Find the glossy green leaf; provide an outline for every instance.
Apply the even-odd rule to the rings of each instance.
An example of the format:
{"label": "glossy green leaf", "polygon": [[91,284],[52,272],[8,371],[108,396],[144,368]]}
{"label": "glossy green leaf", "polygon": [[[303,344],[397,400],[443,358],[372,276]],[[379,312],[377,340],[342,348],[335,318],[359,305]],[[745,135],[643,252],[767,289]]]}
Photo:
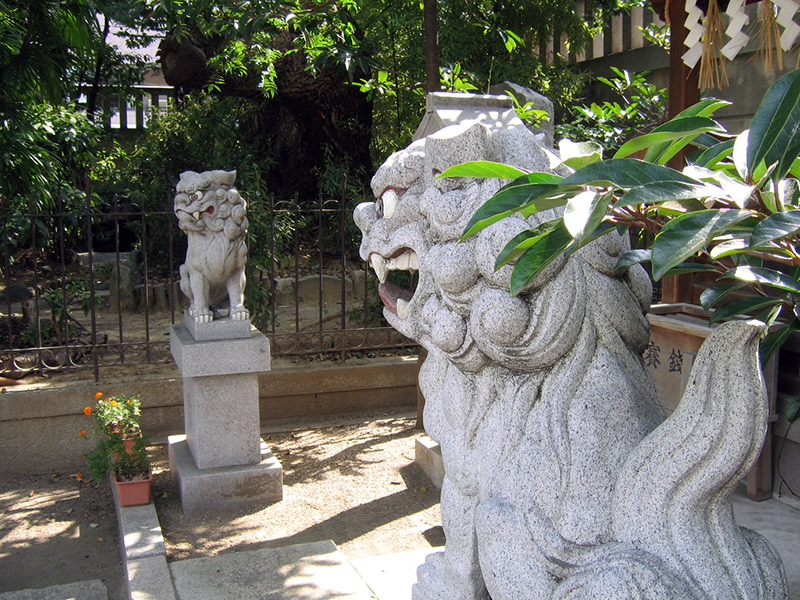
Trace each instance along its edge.
{"label": "glossy green leaf", "polygon": [[514,182],[503,188],[494,196],[487,201],[477,210],[468,223],[462,236],[462,240],[498,221],[519,211],[526,206],[535,205],[538,211],[565,205],[567,199],[562,196],[550,197],[559,190],[561,186],[554,184],[526,183],[518,184]]}
{"label": "glossy green leaf", "polygon": [[620,159],[611,159],[589,165],[577,171],[564,179],[562,184],[581,186],[585,185],[602,186],[612,186],[622,189],[628,189],[644,185],[660,182],[678,182],[691,185],[703,185],[698,181],[691,178],[676,170],[636,159],[622,158]]}
{"label": "glossy green leaf", "polygon": [[499,178],[515,180],[528,174],[529,173],[506,164],[490,161],[472,161],[450,167],[438,176],[438,178],[447,177],[467,177],[490,178]]}
{"label": "glossy green leaf", "polygon": [[800,393],[789,400],[786,407],[785,418],[789,423],[793,423],[800,420]]}
{"label": "glossy green leaf", "polygon": [[743,252],[748,250],[749,246],[747,240],[740,238],[734,238],[736,239],[727,240],[715,246],[709,250],[709,255],[716,260],[724,257]]}
{"label": "glossy green leaf", "polygon": [[531,229],[523,231],[512,238],[506,245],[497,257],[495,264],[495,270],[516,259],[539,240],[543,236],[557,228],[562,226],[561,219],[555,219],[541,224]]}
{"label": "glossy green leaf", "polygon": [[564,226],[579,245],[586,236],[591,235],[606,214],[611,194],[601,194],[593,190],[588,190],[570,197],[565,206],[563,217]]}
{"label": "glossy green leaf", "polygon": [[724,298],[731,292],[740,289],[744,286],[744,282],[735,281],[731,282],[724,282],[705,289],[700,296],[700,304],[705,310],[709,310]]}
{"label": "glossy green leaf", "polygon": [[750,211],[727,209],[715,209],[690,213],[673,219],[664,226],[653,242],[652,249],[653,276],[655,280],[660,280],[669,270],[678,265],[707,245],[710,240],[736,223],[751,215]]}
{"label": "glossy green leaf", "polygon": [[779,289],[786,291],[800,293],[800,281],[784,273],[763,267],[756,267],[747,265],[736,267],[727,271],[721,278],[735,278],[748,283],[756,283]]}
{"label": "glossy green leaf", "polygon": [[717,269],[712,265],[690,262],[683,262],[668,270],[664,275],[664,277],[668,276],[672,276],[690,273],[705,272],[717,272]]}
{"label": "glossy green leaf", "polygon": [[602,160],[603,152],[603,148],[598,143],[590,141],[577,143],[565,138],[559,142],[559,151],[562,162],[569,167],[576,170],[588,165]]}
{"label": "glossy green leaf", "polygon": [[511,276],[510,288],[512,295],[516,295],[525,290],[536,276],[573,242],[572,237],[561,222],[558,227],[543,236],[518,259]]}
{"label": "glossy green leaf", "polygon": [[632,266],[639,263],[646,262],[651,260],[651,249],[636,249],[623,253],[619,258],[615,266],[615,270]]}
{"label": "glossy green leaf", "polygon": [[799,324],[796,318],[786,326],[774,332],[768,334],[761,342],[759,347],[759,351],[762,368],[764,368],[778,349],[782,346],[792,333],[798,329]]}
{"label": "glossy green leaf", "polygon": [[660,181],[650,184],[631,188],[613,205],[617,208],[631,205],[646,204],[657,204],[667,202],[708,197],[711,193],[707,186],[693,184],[677,181]]}
{"label": "glossy green leaf", "polygon": [[732,155],[735,139],[730,139],[712,146],[701,153],[695,161],[695,164],[709,168],[712,168],[722,160]]}
{"label": "glossy green leaf", "polygon": [[773,306],[782,302],[782,298],[755,296],[749,296],[732,301],[717,309],[712,315],[709,322],[714,323],[727,318],[738,315],[752,315],[757,311],[765,307]]}
{"label": "glossy green leaf", "polygon": [[766,92],[758,109],[751,122],[747,153],[747,163],[748,173],[753,173],[758,165],[763,161],[768,166],[778,163],[771,177],[776,180],[783,178],[789,170],[800,152],[800,70],[795,70],[785,75],[773,83]]}
{"label": "glossy green leaf", "polygon": [[[714,98],[707,98],[685,109],[675,116],[671,121],[680,120],[691,117],[709,117],[717,110],[723,107],[731,104],[731,102],[723,100],[719,100]],[[670,142],[666,142],[651,147],[654,157],[666,152],[670,145]],[[669,122],[662,124],[662,126],[666,126]]]}
{"label": "glossy green leaf", "polygon": [[633,138],[621,146],[613,158],[624,158],[644,149],[648,149],[644,156],[645,160],[661,164],[657,157],[663,155],[671,145],[661,146],[666,142],[670,142],[677,139],[692,138],[704,132],[721,131],[721,126],[715,121],[706,117],[693,116],[673,119],[654,129],[649,133]]}
{"label": "glossy green leaf", "polygon": [[796,233],[800,230],[800,210],[792,210],[771,215],[756,225],[750,239],[750,248],[756,248],[761,247],[771,242]]}

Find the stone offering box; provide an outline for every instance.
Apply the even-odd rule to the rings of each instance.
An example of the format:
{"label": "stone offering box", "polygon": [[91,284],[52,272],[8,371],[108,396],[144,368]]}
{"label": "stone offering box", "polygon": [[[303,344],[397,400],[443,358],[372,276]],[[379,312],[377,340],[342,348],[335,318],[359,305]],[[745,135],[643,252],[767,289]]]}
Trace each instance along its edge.
{"label": "stone offering box", "polygon": [[[702,343],[714,328],[708,325],[709,313],[697,305],[682,303],[672,304],[657,304],[652,306],[647,316],[651,326],[650,342],[644,354],[644,359],[655,385],[658,396],[668,416],[675,410],[684,392],[695,357]],[[760,457],[749,473],[746,480],[747,494],[753,500],[764,500],[772,497],[772,423],[776,420],[777,362],[773,357],[764,372],[770,409],[770,420]]]}

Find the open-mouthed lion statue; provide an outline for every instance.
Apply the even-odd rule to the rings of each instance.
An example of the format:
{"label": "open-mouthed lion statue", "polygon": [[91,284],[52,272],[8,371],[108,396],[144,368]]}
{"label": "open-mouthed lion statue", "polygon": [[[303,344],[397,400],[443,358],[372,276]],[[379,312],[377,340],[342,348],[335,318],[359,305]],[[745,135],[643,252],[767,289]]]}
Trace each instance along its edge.
{"label": "open-mouthed lion statue", "polygon": [[246,239],[248,226],[245,201],[234,187],[236,171],[215,170],[199,173],[188,171],[181,174],[174,200],[174,210],[181,228],[188,236],[186,262],[180,267],[181,289],[190,302],[187,314],[197,322],[203,323],[212,321],[215,311],[223,308],[227,302],[231,320],[245,320],[249,318],[249,313],[243,304],[246,279],[245,270],[247,259]]}
{"label": "open-mouthed lion statue", "polygon": [[[759,326],[749,321],[720,327],[701,351],[680,408],[666,421],[641,356],[650,338],[646,314],[652,293],[649,278],[640,266],[615,269],[618,256],[629,248],[625,238],[608,234],[567,258],[559,257],[516,297],[509,295],[510,265],[494,271],[495,257],[511,238],[543,219],[541,215],[507,217],[463,242],[457,242],[471,216],[502,184],[494,179],[436,178],[449,167],[474,159],[502,162],[530,171],[549,170],[541,138],[521,127],[499,127],[471,122],[442,129],[390,157],[372,178],[376,201],[358,205],[354,218],[364,234],[360,254],[376,271],[387,321],[430,351],[419,376],[426,402],[424,419],[427,432],[440,443],[446,472],[440,501],[447,549],[432,556],[419,568],[414,600],[687,599],[776,599],[788,596],[781,561],[765,538],[734,523],[729,494],[758,457],[769,414],[757,359]],[[402,289],[389,280],[395,270],[419,270],[416,290]]]}

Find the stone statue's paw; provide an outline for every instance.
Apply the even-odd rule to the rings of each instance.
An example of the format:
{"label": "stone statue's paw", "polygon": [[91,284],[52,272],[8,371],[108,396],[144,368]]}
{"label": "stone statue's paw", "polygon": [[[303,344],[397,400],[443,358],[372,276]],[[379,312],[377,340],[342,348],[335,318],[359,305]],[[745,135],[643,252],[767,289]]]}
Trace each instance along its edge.
{"label": "stone statue's paw", "polygon": [[249,312],[246,308],[242,307],[238,307],[231,310],[230,316],[231,320],[240,321],[249,319]]}
{"label": "stone statue's paw", "polygon": [[195,321],[198,323],[210,323],[213,319],[213,315],[208,311],[199,311],[195,316]]}

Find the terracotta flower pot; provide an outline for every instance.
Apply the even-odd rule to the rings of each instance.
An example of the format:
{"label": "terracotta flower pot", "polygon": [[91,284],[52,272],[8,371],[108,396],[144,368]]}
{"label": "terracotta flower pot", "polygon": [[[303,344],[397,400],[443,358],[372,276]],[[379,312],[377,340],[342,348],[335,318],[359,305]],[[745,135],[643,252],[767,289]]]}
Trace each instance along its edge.
{"label": "terracotta flower pot", "polygon": [[119,501],[121,506],[130,506],[145,505],[150,503],[150,493],[152,478],[152,473],[149,473],[146,479],[127,481],[119,481],[114,475],[114,481],[117,488]]}

